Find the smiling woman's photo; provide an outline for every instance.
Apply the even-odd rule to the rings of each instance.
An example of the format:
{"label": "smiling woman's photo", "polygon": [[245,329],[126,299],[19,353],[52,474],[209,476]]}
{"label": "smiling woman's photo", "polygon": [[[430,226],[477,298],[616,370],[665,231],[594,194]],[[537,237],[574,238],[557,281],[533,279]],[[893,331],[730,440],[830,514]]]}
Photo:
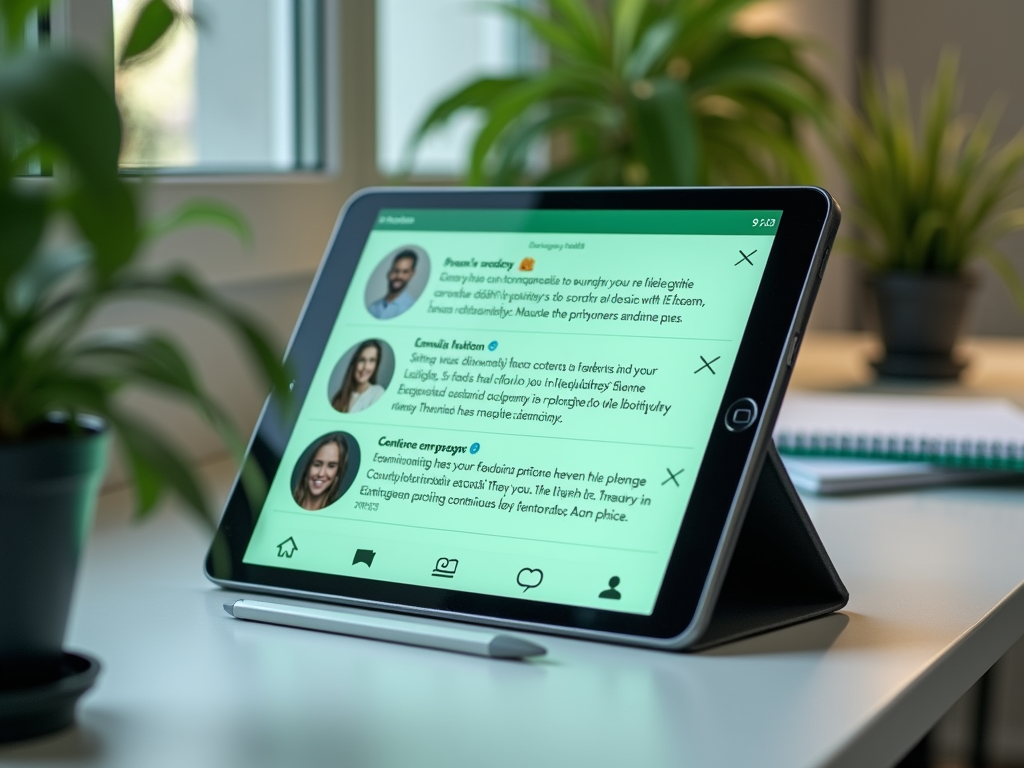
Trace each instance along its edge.
{"label": "smiling woman's photo", "polygon": [[332,408],[341,413],[352,414],[367,409],[382,397],[393,376],[395,364],[393,349],[381,339],[368,339],[350,348],[335,366],[328,384],[328,394]]}
{"label": "smiling woman's photo", "polygon": [[323,436],[309,446],[300,457],[292,474],[292,494],[297,505],[308,512],[321,510],[337,501],[350,486],[358,468],[358,447],[351,436],[341,432],[334,432]]}

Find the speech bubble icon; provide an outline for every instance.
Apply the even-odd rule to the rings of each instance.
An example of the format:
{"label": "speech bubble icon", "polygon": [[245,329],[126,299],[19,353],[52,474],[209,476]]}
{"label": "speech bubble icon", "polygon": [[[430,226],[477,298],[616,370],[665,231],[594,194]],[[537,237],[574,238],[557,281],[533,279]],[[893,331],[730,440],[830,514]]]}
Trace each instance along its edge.
{"label": "speech bubble icon", "polygon": [[366,549],[357,549],[352,561],[352,565],[362,563],[371,568],[372,564],[376,552]]}
{"label": "speech bubble icon", "polygon": [[517,575],[517,584],[524,588],[524,593],[530,589],[538,587],[543,582],[543,573],[541,569],[522,568]]}

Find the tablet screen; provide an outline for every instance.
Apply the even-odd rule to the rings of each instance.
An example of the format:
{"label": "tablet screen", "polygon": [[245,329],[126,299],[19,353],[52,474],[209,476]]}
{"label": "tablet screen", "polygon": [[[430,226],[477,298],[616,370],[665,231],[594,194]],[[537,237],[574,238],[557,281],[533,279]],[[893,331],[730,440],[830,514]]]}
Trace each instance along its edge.
{"label": "tablet screen", "polygon": [[781,218],[779,210],[384,210],[377,215],[243,558],[249,564],[646,615],[653,611]]}

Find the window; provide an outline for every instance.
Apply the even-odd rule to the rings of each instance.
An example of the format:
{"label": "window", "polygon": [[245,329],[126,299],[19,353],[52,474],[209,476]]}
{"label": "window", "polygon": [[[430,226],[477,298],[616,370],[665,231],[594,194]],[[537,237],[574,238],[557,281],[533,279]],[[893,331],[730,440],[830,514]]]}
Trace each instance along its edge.
{"label": "window", "polygon": [[[507,16],[484,4],[459,0],[377,0],[377,163],[382,174],[391,175],[406,171],[406,153],[410,139],[430,109],[448,92],[483,74],[498,76],[512,74],[529,64],[531,57],[522,28]],[[414,173],[435,176],[458,176],[464,172],[477,120],[469,114],[457,116],[422,144],[415,157]]]}
{"label": "window", "polygon": [[[255,252],[246,255],[222,232],[202,229],[182,233],[156,245],[151,256],[155,263],[186,262],[210,282],[229,287],[281,278],[308,280],[315,270],[345,200],[360,188],[382,183],[397,170],[410,135],[430,103],[447,90],[482,72],[510,72],[539,58],[525,43],[525,35],[508,17],[470,0],[178,0],[180,9],[196,13],[196,26],[179,30],[164,56],[141,66],[119,82],[129,121],[143,123],[142,138],[130,134],[124,159],[129,171],[156,170],[148,191],[149,208],[159,213],[192,196],[218,197],[244,212],[255,230]],[[123,34],[126,18],[142,0],[54,0],[55,43],[84,47],[106,62],[114,60],[112,28]],[[472,127],[468,116],[443,136],[425,145],[416,171],[434,182],[456,181]],[[422,67],[398,66],[401,45],[416,45]],[[460,64],[456,55],[436,54],[458,44],[469,60]],[[147,76],[146,67],[169,68]]]}
{"label": "window", "polygon": [[[155,55],[116,74],[116,87],[126,124],[126,142],[121,161],[124,168],[186,169],[207,173],[224,172],[287,171],[322,167],[322,14],[319,0],[193,0],[177,0],[178,8],[196,20],[176,26]],[[115,49],[119,51],[143,0],[113,0]]]}

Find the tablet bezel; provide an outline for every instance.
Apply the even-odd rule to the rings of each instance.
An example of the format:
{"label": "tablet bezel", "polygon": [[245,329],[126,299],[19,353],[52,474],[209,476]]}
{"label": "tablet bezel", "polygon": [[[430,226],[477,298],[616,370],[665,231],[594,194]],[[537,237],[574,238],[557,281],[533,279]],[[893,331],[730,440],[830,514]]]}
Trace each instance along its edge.
{"label": "tablet bezel", "polygon": [[[790,372],[784,357],[791,352],[795,334],[802,334],[838,222],[838,208],[827,192],[813,187],[778,188],[607,189],[385,189],[360,192],[343,209],[285,356],[295,376],[294,393],[297,405],[304,400],[373,225],[381,209],[780,210],[783,214],[719,410],[653,613],[649,616],[243,563],[261,504],[250,505],[239,481],[235,483],[206,562],[207,577],[217,583],[341,602],[592,636],[620,636],[633,642],[651,640],[660,644],[683,635],[692,625],[714,571],[728,562],[729,529],[741,524],[735,509],[748,496]],[[248,450],[269,478],[275,475],[299,409],[285,417],[272,393],[256,427]],[[723,421],[728,405],[745,396],[755,400],[763,411],[755,428],[735,433],[726,429]]]}

